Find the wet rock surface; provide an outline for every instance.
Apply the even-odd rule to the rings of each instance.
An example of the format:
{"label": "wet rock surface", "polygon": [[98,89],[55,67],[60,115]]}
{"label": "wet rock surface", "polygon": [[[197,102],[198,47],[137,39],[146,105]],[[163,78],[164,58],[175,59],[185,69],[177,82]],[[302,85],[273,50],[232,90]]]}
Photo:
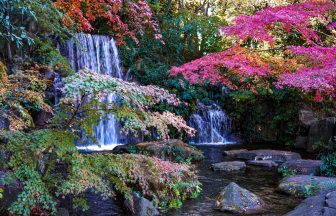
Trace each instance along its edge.
{"label": "wet rock surface", "polygon": [[286,214],[286,216],[304,216],[302,215],[309,216],[335,216],[336,214],[336,200],[333,200],[336,196],[330,196],[330,194],[336,194],[336,191],[332,191],[328,190],[327,191],[323,191],[321,192],[317,195],[306,199],[292,211]]}
{"label": "wet rock surface", "polygon": [[238,149],[236,150],[231,150],[225,151],[224,150],[223,155],[234,158],[237,157],[238,154],[248,152],[248,150],[246,149]]}
{"label": "wet rock surface", "polygon": [[336,178],[306,175],[293,175],[295,176],[290,176],[286,177],[280,182],[279,186],[279,190],[288,194],[300,196],[305,196],[307,192],[310,193],[315,193],[315,194],[322,190],[335,188],[336,190]]}
{"label": "wet rock surface", "polygon": [[264,203],[258,196],[251,192],[241,187],[235,183],[233,182],[232,182],[222,190],[219,195],[216,201],[215,205],[215,209],[225,212],[239,213],[244,214],[253,214],[262,212],[264,209],[265,204]]}
{"label": "wet rock surface", "polygon": [[275,162],[270,160],[252,160],[245,162],[249,165],[253,165],[255,166],[266,167],[270,168],[272,167],[276,167],[279,165]]}
{"label": "wet rock surface", "polygon": [[291,161],[287,161],[280,167],[288,169],[288,171],[293,171],[297,173],[297,174],[312,175],[319,175],[320,173],[320,167],[322,164],[323,163],[319,160],[295,160]]}
{"label": "wet rock surface", "polygon": [[242,159],[245,160],[269,160],[273,161],[277,163],[283,163],[290,160],[296,160],[301,159],[301,158],[300,154],[294,152],[288,151],[273,150],[267,149],[262,149],[260,150],[253,150],[245,152],[238,153],[236,154],[236,158]]}
{"label": "wet rock surface", "polygon": [[212,169],[215,171],[224,171],[229,172],[234,171],[238,171],[243,169],[246,168],[246,164],[244,162],[238,161],[226,161],[228,162],[223,162],[212,164]]}

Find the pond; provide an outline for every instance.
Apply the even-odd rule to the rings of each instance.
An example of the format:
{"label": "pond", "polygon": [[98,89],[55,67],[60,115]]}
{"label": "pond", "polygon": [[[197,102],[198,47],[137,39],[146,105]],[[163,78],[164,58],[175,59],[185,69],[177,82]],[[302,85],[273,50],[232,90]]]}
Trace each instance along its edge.
{"label": "pond", "polygon": [[261,197],[267,203],[267,210],[261,215],[270,216],[282,215],[294,209],[302,200],[294,197],[279,193],[277,189],[278,184],[282,177],[275,168],[264,168],[252,166],[248,166],[244,171],[232,172],[215,172],[211,170],[211,164],[214,163],[230,160],[222,154],[224,150],[241,148],[241,146],[220,146],[200,145],[196,147],[204,151],[205,158],[202,162],[196,165],[196,169],[198,170],[199,180],[203,183],[201,195],[196,199],[186,201],[181,209],[171,211],[166,214],[169,216],[218,216],[232,215],[234,214],[220,212],[213,209],[216,198],[222,189],[231,182],[235,182],[242,187],[247,189]]}

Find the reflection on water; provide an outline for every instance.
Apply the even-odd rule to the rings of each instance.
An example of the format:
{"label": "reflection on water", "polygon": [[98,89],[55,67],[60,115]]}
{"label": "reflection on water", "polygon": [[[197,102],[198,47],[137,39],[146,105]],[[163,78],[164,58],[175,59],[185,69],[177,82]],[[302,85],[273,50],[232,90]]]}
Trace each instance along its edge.
{"label": "reflection on water", "polygon": [[292,210],[299,204],[302,200],[279,193],[276,190],[279,181],[281,177],[277,172],[275,168],[270,169],[268,168],[261,168],[252,166],[248,166],[244,171],[230,173],[218,172],[212,172],[210,164],[230,159],[223,156],[222,153],[228,147],[222,146],[196,146],[203,150],[206,158],[203,162],[197,165],[199,178],[203,185],[203,189],[199,198],[187,201],[181,209],[169,212],[167,215],[172,216],[219,216],[233,215],[229,213],[225,213],[213,210],[216,197],[225,186],[232,181],[258,195],[266,202],[268,207],[265,213],[260,215],[273,216],[282,215]]}

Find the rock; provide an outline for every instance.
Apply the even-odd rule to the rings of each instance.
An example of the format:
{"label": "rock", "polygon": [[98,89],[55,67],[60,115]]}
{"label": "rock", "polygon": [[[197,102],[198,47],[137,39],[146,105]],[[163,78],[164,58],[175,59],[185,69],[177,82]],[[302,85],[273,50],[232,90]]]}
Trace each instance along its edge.
{"label": "rock", "polygon": [[215,171],[226,171],[228,172],[233,171],[237,171],[246,168],[246,164],[244,162],[238,161],[229,161],[227,162],[223,162],[212,164],[212,169]]}
{"label": "rock", "polygon": [[279,165],[273,161],[269,160],[252,160],[245,162],[250,165],[265,167],[276,167]]}
{"label": "rock", "polygon": [[321,194],[320,195],[314,196],[306,199],[298,206],[292,211],[286,214],[286,216],[322,216],[322,210],[324,207],[324,199],[325,195]]}
{"label": "rock", "polygon": [[249,160],[271,160],[277,163],[282,163],[291,160],[296,160],[301,159],[301,158],[300,154],[293,152],[287,151],[271,150],[264,149],[260,150],[255,150],[244,152],[238,153],[236,157],[240,159]]}
{"label": "rock", "polygon": [[313,111],[309,109],[301,109],[299,112],[299,118],[300,124],[301,122],[304,126],[308,127],[310,126],[317,121],[319,120],[315,117],[315,116]]}
{"label": "rock", "polygon": [[294,144],[294,147],[300,149],[305,149],[307,148],[308,138],[307,136],[297,136]]}
{"label": "rock", "polygon": [[307,175],[295,175],[293,176],[289,176],[284,178],[280,183],[278,187],[280,191],[293,195],[303,196],[307,195],[307,192],[316,194],[318,192],[325,189],[329,189],[336,188],[336,178],[328,177],[313,176]]}
{"label": "rock", "polygon": [[70,215],[68,210],[64,208],[59,208],[56,214],[56,216],[69,216]]}
{"label": "rock", "polygon": [[323,216],[335,216],[336,214],[336,209],[332,208],[324,207],[323,211],[321,212],[323,212]]}
{"label": "rock", "polygon": [[336,209],[336,197],[334,198],[330,198],[326,199],[326,201],[327,207]]}
{"label": "rock", "polygon": [[318,144],[319,143],[330,143],[330,142],[333,138],[336,125],[336,117],[330,117],[315,122],[312,124],[309,130],[308,140],[307,151],[312,152],[314,149],[314,145]]}
{"label": "rock", "polygon": [[[0,187],[4,189],[3,196],[4,198],[0,200],[0,213],[6,212],[9,207],[13,202],[17,200],[18,195],[21,193],[22,189],[18,181],[14,181],[14,182],[8,185],[4,185],[0,180]],[[0,179],[1,179],[7,175],[6,172],[0,171]]]}
{"label": "rock", "polygon": [[10,125],[10,121],[6,118],[5,117],[0,115],[0,129],[7,130],[8,130]]}
{"label": "rock", "polygon": [[248,150],[246,149],[237,149],[239,150],[234,150],[224,151],[223,154],[229,157],[232,157],[233,158],[237,156],[237,154],[244,152],[248,152]]}
{"label": "rock", "polygon": [[255,214],[260,213],[264,210],[265,206],[264,202],[256,195],[253,193],[245,189],[240,187],[240,186],[233,182],[232,182],[222,190],[217,199],[215,205],[215,209],[225,212],[227,211],[230,212],[244,214]]}
{"label": "rock", "polygon": [[294,160],[292,161],[288,161],[284,163],[281,167],[281,168],[285,168],[291,171],[297,172],[297,174],[312,175],[319,175],[320,173],[320,167],[322,163],[320,160]]}
{"label": "rock", "polygon": [[326,198],[329,198],[327,199],[332,198],[336,198],[336,191],[335,191],[328,193],[326,196]]}
{"label": "rock", "polygon": [[53,116],[53,113],[42,110],[40,111],[39,111],[33,114],[33,118],[34,122],[37,127],[41,127],[45,126],[48,122]]}
{"label": "rock", "polygon": [[155,207],[152,202],[144,198],[139,196],[138,194],[133,192],[132,194],[132,198],[133,198],[132,202],[128,201],[125,201],[125,205],[127,209],[132,216],[159,216],[160,214],[160,213]]}
{"label": "rock", "polygon": [[186,162],[192,161],[194,162],[199,161],[203,159],[203,155],[201,151],[197,149],[192,146],[185,143],[180,140],[176,139],[171,139],[173,140],[163,141],[157,141],[141,143],[135,145],[136,148],[140,154],[155,156],[163,160],[167,160],[177,162]]}

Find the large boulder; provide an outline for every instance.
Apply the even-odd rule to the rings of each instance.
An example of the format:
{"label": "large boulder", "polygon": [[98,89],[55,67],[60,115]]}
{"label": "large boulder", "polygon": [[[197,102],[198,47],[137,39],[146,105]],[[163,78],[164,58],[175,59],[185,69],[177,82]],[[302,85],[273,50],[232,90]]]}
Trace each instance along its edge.
{"label": "large boulder", "polygon": [[251,192],[241,187],[232,181],[231,183],[222,190],[219,195],[216,201],[215,205],[215,209],[225,212],[229,212],[243,214],[255,214],[263,212],[265,207],[265,203],[258,196]]}
{"label": "large boulder", "polygon": [[153,203],[146,199],[133,192],[132,195],[132,200],[128,200],[124,203],[126,207],[128,212],[133,216],[158,216],[161,214],[160,213],[153,204]]}
{"label": "large boulder", "polygon": [[309,109],[301,109],[299,112],[299,120],[301,124],[307,127],[309,127],[318,120],[315,116],[313,111]]}
{"label": "large boulder", "polygon": [[283,164],[282,164],[281,168],[283,169],[287,169],[289,171],[294,172],[298,174],[311,175],[319,175],[320,173],[320,167],[322,163],[320,160],[291,160],[293,161],[288,161]]}
{"label": "large boulder", "polygon": [[295,175],[293,176],[289,176],[284,178],[280,183],[278,187],[279,190],[288,194],[299,196],[308,196],[312,194],[315,194],[322,190],[331,189],[335,188],[336,190],[336,178],[306,175]]}
{"label": "large boulder", "polygon": [[238,171],[242,169],[246,168],[246,164],[244,162],[238,161],[226,161],[228,162],[223,162],[212,164],[212,169],[215,171],[224,171],[228,172],[233,171]]}
{"label": "large boulder", "polygon": [[273,161],[277,163],[283,163],[290,160],[296,160],[301,159],[301,158],[300,154],[294,152],[286,151],[272,150],[266,149],[262,149],[260,150],[253,150],[236,154],[236,157],[240,159],[249,160],[269,160]]}
{"label": "large boulder", "polygon": [[303,216],[301,215],[310,216],[335,216],[336,214],[336,200],[332,200],[333,198],[333,194],[336,194],[336,191],[329,192],[329,190],[325,190],[327,191],[322,191],[317,195],[310,197],[306,199],[298,206],[292,211],[286,214],[286,216]]}
{"label": "large boulder", "polygon": [[326,144],[332,142],[334,138],[336,129],[336,117],[330,117],[318,121],[313,123],[310,128],[309,133],[308,140],[307,151],[312,152],[314,149],[314,145],[321,143],[322,143]]}
{"label": "large boulder", "polygon": [[173,140],[163,141],[157,141],[140,143],[136,145],[135,146],[135,147],[138,152],[138,153],[148,155],[155,156],[163,160],[167,160],[177,162],[185,162],[194,161],[192,162],[198,161],[203,159],[203,156],[202,151],[199,150],[190,145],[187,144],[180,140],[176,139],[171,139]]}

